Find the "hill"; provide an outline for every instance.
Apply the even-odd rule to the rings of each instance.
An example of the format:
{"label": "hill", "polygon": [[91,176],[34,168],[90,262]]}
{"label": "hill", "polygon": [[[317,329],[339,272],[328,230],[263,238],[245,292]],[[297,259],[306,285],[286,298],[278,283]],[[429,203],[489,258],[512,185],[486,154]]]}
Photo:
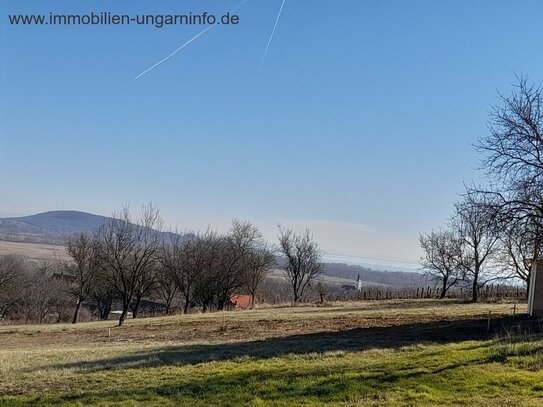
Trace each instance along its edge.
{"label": "hill", "polygon": [[[112,218],[78,211],[51,211],[29,216],[9,218],[0,218],[0,241],[23,243],[36,243],[52,245],[65,245],[67,237],[75,233],[92,233],[98,230],[100,226]],[[158,234],[167,237],[173,234],[169,232],[163,232],[157,231]]]}
{"label": "hill", "polygon": [[[51,211],[29,216],[5,218],[0,218],[0,254],[21,254],[32,259],[45,260],[54,260],[64,256],[64,252],[61,247],[59,252],[55,247],[64,245],[68,236],[74,233],[91,233],[95,231],[106,221],[111,218],[79,211]],[[376,271],[367,267],[337,263],[326,263],[323,273],[323,280],[329,283],[341,285],[354,284],[359,274],[365,287],[414,287],[426,284],[419,273],[394,271]]]}
{"label": "hill", "polygon": [[0,240],[15,242],[32,243],[57,244],[64,244],[67,236],[73,233],[88,233],[96,231],[103,222],[108,219],[107,217],[76,211],[51,211],[30,216],[9,218],[4,218],[0,219]]}

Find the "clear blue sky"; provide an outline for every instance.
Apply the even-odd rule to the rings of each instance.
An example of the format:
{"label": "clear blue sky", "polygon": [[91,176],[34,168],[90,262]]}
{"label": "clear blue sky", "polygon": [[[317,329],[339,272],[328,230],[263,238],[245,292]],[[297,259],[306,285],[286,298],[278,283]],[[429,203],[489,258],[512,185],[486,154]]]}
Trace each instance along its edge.
{"label": "clear blue sky", "polygon": [[486,133],[487,112],[497,100],[497,90],[508,92],[517,72],[526,74],[535,82],[543,81],[542,3],[538,1],[425,1],[287,0],[266,60],[259,66],[282,0],[250,0],[239,9],[240,25],[216,27],[137,81],[132,79],[201,31],[203,27],[93,26],[9,26],[8,13],[82,13],[106,11],[131,14],[223,12],[233,9],[239,0],[12,1],[0,0],[0,214],[27,214],[54,209],[75,209],[107,215],[129,200],[134,207],[151,200],[160,206],[168,224],[180,227],[224,226],[233,217],[253,220],[272,238],[276,222],[313,228],[325,249],[333,254],[414,262],[417,258],[417,234],[443,224],[464,182],[478,179],[475,138]]}

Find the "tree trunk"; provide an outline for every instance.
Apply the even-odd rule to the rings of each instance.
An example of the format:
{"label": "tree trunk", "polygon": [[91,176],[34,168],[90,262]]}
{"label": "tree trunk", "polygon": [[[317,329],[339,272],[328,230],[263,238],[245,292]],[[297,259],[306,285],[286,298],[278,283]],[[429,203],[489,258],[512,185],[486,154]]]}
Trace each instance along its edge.
{"label": "tree trunk", "polygon": [[218,301],[217,306],[217,310],[221,311],[224,310],[228,299],[228,293],[223,293]]}
{"label": "tree trunk", "polygon": [[123,300],[123,309],[120,317],[119,320],[118,326],[122,326],[123,323],[126,318],[129,307],[130,301],[131,300]]}
{"label": "tree trunk", "polygon": [[250,309],[254,309],[255,299],[255,294],[256,290],[252,292],[251,293],[251,302]]}
{"label": "tree trunk", "polygon": [[475,275],[472,287],[472,302],[475,303],[478,301],[478,280],[477,275]]}
{"label": "tree trunk", "polygon": [[170,315],[171,313],[171,308],[172,300],[168,299],[167,300],[165,304],[165,309],[164,311],[166,315]]}
{"label": "tree trunk", "polygon": [[444,299],[446,295],[447,289],[447,285],[448,279],[446,278],[444,278],[442,287],[440,295],[440,299]]}
{"label": "tree trunk", "polygon": [[137,296],[134,308],[132,308],[133,314],[133,318],[137,318],[139,311],[139,310],[141,303],[142,298],[141,296]]}
{"label": "tree trunk", "polygon": [[82,304],[82,301],[80,297],[78,297],[77,302],[76,308],[74,314],[72,322],[72,324],[76,324],[78,322],[79,318],[79,316]]}
{"label": "tree trunk", "polygon": [[101,319],[104,320],[108,320],[110,312],[111,312],[112,305],[112,301],[110,300],[106,302],[105,302],[103,307],[100,313],[101,313]]}

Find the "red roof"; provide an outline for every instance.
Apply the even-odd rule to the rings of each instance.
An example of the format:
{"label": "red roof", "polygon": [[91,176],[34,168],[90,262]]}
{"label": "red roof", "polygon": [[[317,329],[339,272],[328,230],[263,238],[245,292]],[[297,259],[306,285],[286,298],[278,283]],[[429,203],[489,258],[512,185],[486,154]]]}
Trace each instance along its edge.
{"label": "red roof", "polygon": [[235,309],[245,309],[250,308],[252,300],[252,296],[250,295],[239,295],[235,294],[230,297],[230,300]]}

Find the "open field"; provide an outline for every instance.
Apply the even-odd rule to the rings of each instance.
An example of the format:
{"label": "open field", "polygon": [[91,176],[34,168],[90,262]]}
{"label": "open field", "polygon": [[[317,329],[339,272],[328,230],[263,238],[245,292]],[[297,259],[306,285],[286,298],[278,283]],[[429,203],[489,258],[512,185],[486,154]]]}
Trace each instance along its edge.
{"label": "open field", "polygon": [[0,240],[0,255],[17,255],[25,257],[32,260],[45,261],[55,261],[64,260],[67,259],[64,246],[36,243],[29,243],[13,242]]}
{"label": "open field", "polygon": [[[478,305],[419,300],[352,303],[331,307],[274,308],[249,311],[130,320],[121,328],[112,321],[67,325],[0,326],[0,405],[87,405],[164,406],[317,405],[423,405],[543,406],[543,343],[537,321],[511,317],[511,304],[482,304]],[[537,334],[516,339],[511,334],[528,331]],[[490,332],[486,330],[489,310],[492,316]],[[526,312],[522,304],[517,312]]]}

